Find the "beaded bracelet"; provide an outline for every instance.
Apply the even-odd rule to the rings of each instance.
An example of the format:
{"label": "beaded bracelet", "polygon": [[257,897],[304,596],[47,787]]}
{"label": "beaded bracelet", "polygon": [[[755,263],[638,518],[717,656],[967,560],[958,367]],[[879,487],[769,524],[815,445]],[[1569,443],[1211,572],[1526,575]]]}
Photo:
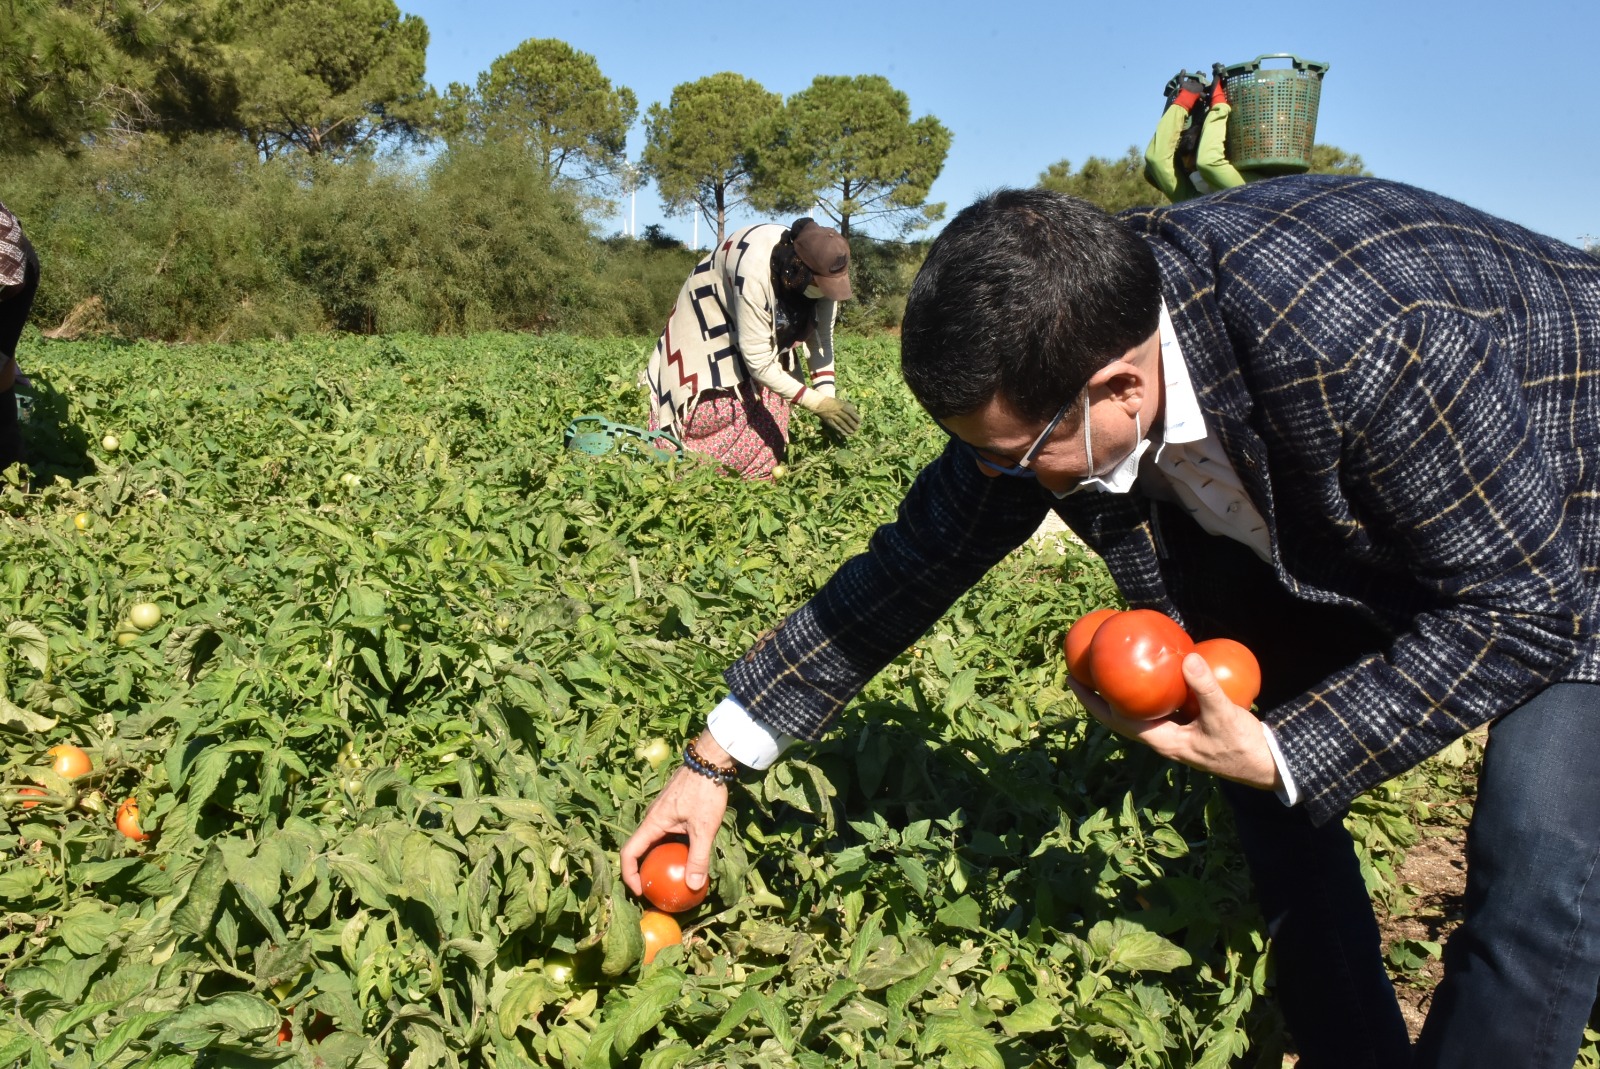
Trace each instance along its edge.
{"label": "beaded bracelet", "polygon": [[723,768],[710,763],[700,755],[691,739],[686,745],[683,752],[683,764],[694,772],[728,786],[737,780],[738,774],[737,768]]}

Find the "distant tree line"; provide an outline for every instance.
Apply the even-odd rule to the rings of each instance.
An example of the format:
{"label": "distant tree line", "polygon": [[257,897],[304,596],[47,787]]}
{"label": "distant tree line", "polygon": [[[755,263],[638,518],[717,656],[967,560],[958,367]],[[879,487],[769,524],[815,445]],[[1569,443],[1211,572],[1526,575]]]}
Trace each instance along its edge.
{"label": "distant tree line", "polygon": [[[1131,144],[1124,155],[1116,159],[1092,155],[1076,170],[1066,158],[1053,163],[1039,177],[1039,186],[1088,200],[1111,212],[1166,203],[1164,197],[1144,179],[1144,152]],[[1310,174],[1328,174],[1370,175],[1362,158],[1331,145],[1317,144],[1312,148]]]}
{"label": "distant tree line", "polygon": [[[383,0],[8,0],[0,9],[0,199],[20,215],[47,263],[34,318],[67,333],[104,331],[172,339],[286,335],[318,330],[444,332],[495,329],[654,333],[697,254],[660,233],[602,238],[596,228],[622,195],[654,181],[669,216],[702,215],[719,242],[734,212],[825,217],[852,241],[857,298],[846,307],[846,327],[894,326],[926,244],[917,235],[944,218],[945,205],[927,200],[951,146],[951,132],[932,115],[915,116],[907,96],[881,75],[821,76],[788,99],[735,72],[719,72],[681,85],[642,113],[635,92],[607,78],[594,57],[556,39],[529,39],[495,60],[473,83],[435,91],[424,79],[427,26]],[[1113,209],[1153,202],[1132,149],[1125,159],[1053,164],[1040,181]],[[642,118],[646,143],[637,159],[627,158],[627,136]]]}

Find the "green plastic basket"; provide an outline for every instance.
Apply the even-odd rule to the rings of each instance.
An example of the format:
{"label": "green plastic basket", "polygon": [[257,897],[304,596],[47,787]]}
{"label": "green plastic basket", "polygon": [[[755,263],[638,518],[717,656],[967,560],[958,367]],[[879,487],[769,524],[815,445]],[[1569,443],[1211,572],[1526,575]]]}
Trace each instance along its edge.
{"label": "green plastic basket", "polygon": [[[1235,167],[1269,175],[1300,173],[1310,169],[1321,87],[1328,64],[1307,61],[1288,53],[1262,54],[1251,61],[1232,64],[1224,68],[1226,90],[1231,108],[1227,131],[1226,154]],[[1264,60],[1288,60],[1289,67],[1264,68]]]}
{"label": "green plastic basket", "polygon": [[627,452],[635,452],[656,463],[664,463],[679,456],[684,447],[680,439],[665,431],[651,431],[644,428],[617,423],[597,414],[578,416],[570,422],[564,433],[566,448],[571,451],[592,456],[601,456],[619,448]]}

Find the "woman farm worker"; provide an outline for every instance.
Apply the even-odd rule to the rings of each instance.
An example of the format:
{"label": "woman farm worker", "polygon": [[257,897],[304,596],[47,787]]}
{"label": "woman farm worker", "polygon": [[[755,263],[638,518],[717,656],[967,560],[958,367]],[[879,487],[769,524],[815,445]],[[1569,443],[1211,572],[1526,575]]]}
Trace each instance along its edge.
{"label": "woman farm worker", "polygon": [[15,386],[28,384],[19,369],[15,358],[18,341],[30,311],[39,282],[40,270],[39,260],[15,216],[0,203],[0,471],[24,460]]}
{"label": "woman farm worker", "polygon": [[[1209,88],[1195,76],[1182,71],[1168,82],[1168,104],[1145,153],[1145,178],[1174,203],[1210,192],[1240,185],[1266,176],[1248,169],[1237,169],[1226,157],[1227,123],[1232,110],[1226,94],[1226,70],[1221,63],[1213,64],[1213,77]],[[1203,118],[1194,114],[1198,105]]]}
{"label": "woman farm worker", "polygon": [[[851,298],[848,244],[839,232],[804,217],[789,227],[766,222],[737,231],[697,264],[682,288],[646,371],[651,395],[650,429],[675,433],[689,449],[711,457],[745,479],[767,479],[786,456],[792,404],[814,413],[834,440],[846,439],[860,427],[857,407],[835,395],[833,334],[838,302]],[[811,385],[797,377],[799,354],[805,354]]]}

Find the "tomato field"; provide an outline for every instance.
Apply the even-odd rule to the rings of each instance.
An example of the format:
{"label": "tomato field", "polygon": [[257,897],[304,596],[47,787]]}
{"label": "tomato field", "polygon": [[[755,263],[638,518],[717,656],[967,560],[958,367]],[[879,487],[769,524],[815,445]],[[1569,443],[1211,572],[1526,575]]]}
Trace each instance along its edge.
{"label": "tomato field", "polygon": [[[1279,1066],[1282,1032],[1266,1000],[1271,968],[1223,807],[1201,778],[1092,727],[1068,692],[1061,640],[1073,619],[1116,598],[1101,566],[1069,542],[1023,546],[870,686],[833,735],[735,788],[705,902],[678,917],[685,938],[643,964],[642,910],[618,880],[617,850],[676,763],[674,752],[724,692],[720,670],[866,542],[940,441],[898,381],[894,339],[845,340],[839,372],[866,425],[849,447],[832,448],[802,415],[786,479],[746,485],[691,460],[663,463],[624,447],[598,457],[565,450],[562,429],[582,413],[641,423],[645,401],[635,381],[650,342],[486,334],[468,339],[389,337],[185,347],[32,341],[19,356],[37,384],[28,433],[44,454],[32,487],[0,484],[0,1065],[98,1067],[289,1064],[340,1066],[737,1066]],[[1426,827],[1460,824],[1477,750],[1463,744],[1362,799],[1350,817],[1376,898],[1404,910],[1396,860]],[[92,767],[71,779],[54,773],[49,749],[82,746]],[[1390,953],[1402,984],[1438,949],[1411,945]],[[127,799],[143,842],[117,830]]]}

